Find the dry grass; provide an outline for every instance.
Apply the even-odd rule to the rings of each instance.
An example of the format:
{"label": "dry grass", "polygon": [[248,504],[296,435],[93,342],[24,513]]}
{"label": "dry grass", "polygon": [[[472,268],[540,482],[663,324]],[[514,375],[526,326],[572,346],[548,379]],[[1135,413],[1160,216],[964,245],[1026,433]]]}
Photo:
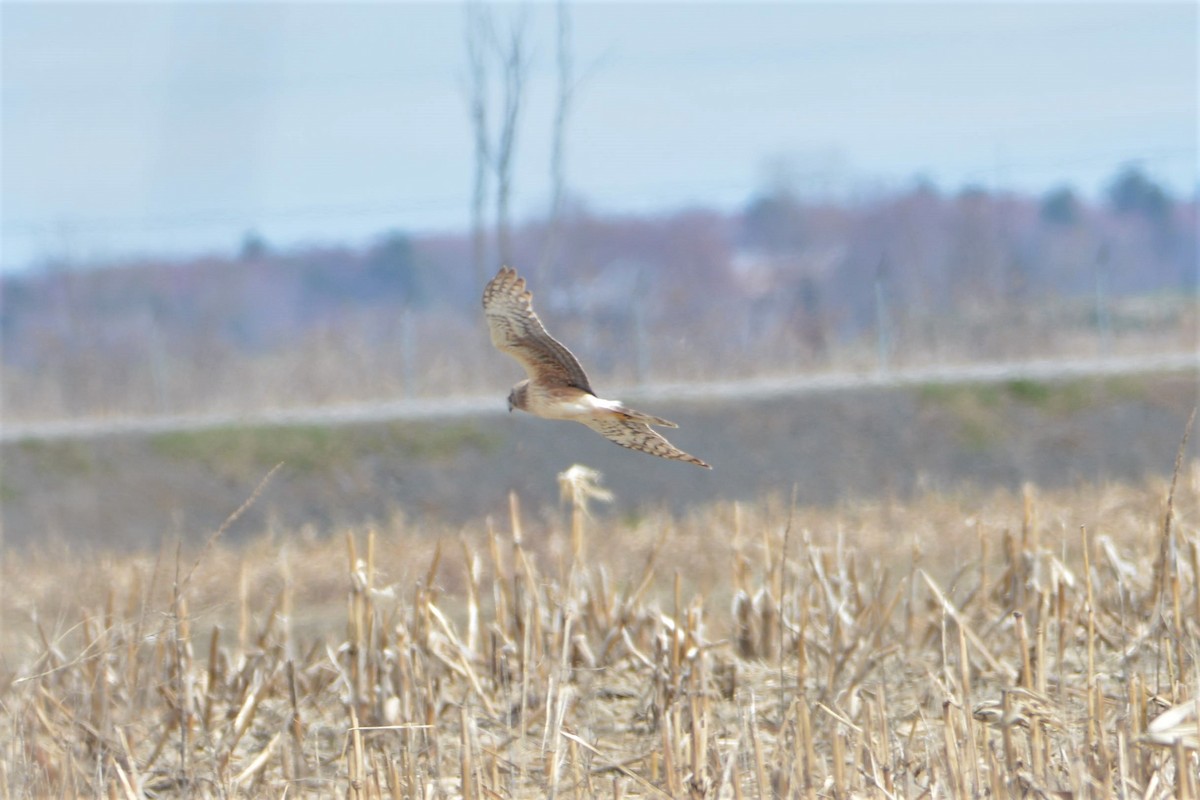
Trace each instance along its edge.
{"label": "dry grass", "polygon": [[1200,647],[1200,465],[1189,465],[1171,485],[1082,487],[1070,492],[948,496],[830,509],[794,508],[779,498],[622,522],[587,517],[577,504],[536,518],[513,505],[492,522],[451,532],[399,519],[380,530],[349,530],[328,538],[306,531],[270,531],[240,550],[215,541],[196,552],[80,559],[51,548],[6,556],[0,672],[0,797],[688,797],[1197,797]]}
{"label": "dry grass", "polygon": [[[386,335],[351,324],[316,331],[265,353],[249,353],[228,344],[203,346],[186,340],[168,348],[151,329],[133,338],[141,345],[118,351],[104,347],[104,337],[41,353],[24,364],[6,362],[0,370],[0,405],[5,423],[174,414],[252,413],[280,409],[495,393],[515,381],[514,365],[491,348],[475,308],[468,317],[437,311],[412,316],[403,328]],[[828,330],[817,348],[804,329],[793,324],[730,336],[741,318],[705,317],[689,321],[673,320],[651,328],[639,344],[630,331],[585,321],[555,320],[550,328],[574,349],[597,386],[618,387],[645,382],[727,381],[840,372],[871,371],[880,368],[878,341],[870,330],[851,340],[841,340]],[[894,369],[1034,359],[1116,357],[1193,352],[1197,340],[1198,316],[1191,300],[1159,299],[1163,320],[1127,325],[1111,336],[1103,336],[1075,311],[1056,303],[1016,315],[992,310],[946,318],[915,319],[893,332],[887,366]],[[648,372],[639,376],[639,361]]]}

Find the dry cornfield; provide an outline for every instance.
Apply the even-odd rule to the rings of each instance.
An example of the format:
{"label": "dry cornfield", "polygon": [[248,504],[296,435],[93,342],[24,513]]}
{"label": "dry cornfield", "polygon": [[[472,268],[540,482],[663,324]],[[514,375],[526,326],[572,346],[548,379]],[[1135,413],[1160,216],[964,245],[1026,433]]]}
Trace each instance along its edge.
{"label": "dry cornfield", "polygon": [[334,533],[271,530],[240,548],[226,545],[218,532],[197,549],[166,545],[159,554],[73,554],[61,543],[5,555],[0,677],[0,791],[3,797],[332,797],[366,798],[671,797],[1196,797],[1200,765],[1200,528],[1200,465],[1190,463],[1171,480],[1055,491],[942,494],[821,509],[795,507],[784,498],[622,519],[586,513],[587,481],[577,482],[562,508],[532,515],[514,500],[494,518],[456,531],[406,519]]}

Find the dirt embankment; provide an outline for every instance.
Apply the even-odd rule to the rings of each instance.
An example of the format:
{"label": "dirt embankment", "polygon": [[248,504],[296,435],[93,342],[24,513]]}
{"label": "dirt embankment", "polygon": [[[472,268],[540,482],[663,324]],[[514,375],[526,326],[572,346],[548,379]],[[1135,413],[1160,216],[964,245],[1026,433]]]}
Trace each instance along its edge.
{"label": "dirt embankment", "polygon": [[604,513],[631,515],[651,506],[684,507],[711,500],[756,498],[768,492],[794,493],[798,503],[818,505],[904,495],[926,488],[1017,486],[1026,481],[1053,487],[1081,481],[1131,480],[1170,472],[1188,416],[1197,403],[1197,375],[1191,373],[1049,382],[1023,380],[973,385],[938,385],[834,392],[758,401],[656,401],[645,409],[677,420],[681,429],[667,432],[674,443],[714,464],[712,472],[619,449],[578,424],[541,421],[519,414],[429,422],[398,422],[341,426],[248,427],[54,441],[24,440],[3,445],[0,484],[5,546],[19,546],[51,536],[84,546],[156,547],[165,535],[204,539],[245,499],[274,464],[284,463],[252,508],[226,534],[231,537],[257,534],[272,525],[290,531],[310,524],[320,533],[340,524],[389,519],[395,513],[456,523],[504,512],[512,489],[532,511],[558,503],[556,475],[576,462],[599,469],[617,499]]}

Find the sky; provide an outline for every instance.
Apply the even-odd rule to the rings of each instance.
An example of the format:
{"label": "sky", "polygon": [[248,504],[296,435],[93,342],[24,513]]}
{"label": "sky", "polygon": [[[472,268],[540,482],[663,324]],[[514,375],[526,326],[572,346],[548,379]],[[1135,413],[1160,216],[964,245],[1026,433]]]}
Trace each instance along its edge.
{"label": "sky", "polygon": [[[800,192],[852,201],[928,179],[948,192],[970,185],[1038,193],[1066,184],[1094,198],[1122,164],[1137,163],[1178,197],[1197,192],[1197,5],[1099,2],[911,3],[594,2],[569,4],[575,98],[566,127],[566,182],[570,193],[603,213],[658,212],[696,205],[735,210],[784,173]],[[392,229],[414,233],[464,231],[468,226],[473,154],[467,99],[465,7],[462,3],[152,2],[5,2],[0,7],[0,218],[0,268],[9,273],[54,261],[81,264],[235,252],[249,230],[281,249],[314,244],[364,244]],[[534,2],[487,7],[499,32],[521,29],[529,46],[530,64],[513,174],[513,209],[518,221],[544,214],[549,204],[551,135],[556,95],[556,5]]]}

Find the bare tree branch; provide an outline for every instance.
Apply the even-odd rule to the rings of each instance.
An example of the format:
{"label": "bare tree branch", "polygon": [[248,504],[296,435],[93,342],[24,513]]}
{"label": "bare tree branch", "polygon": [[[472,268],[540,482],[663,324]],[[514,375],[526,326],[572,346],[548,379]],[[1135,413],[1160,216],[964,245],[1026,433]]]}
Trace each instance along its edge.
{"label": "bare tree branch", "polygon": [[499,56],[502,60],[504,73],[504,89],[502,121],[494,163],[497,181],[496,194],[496,214],[498,255],[501,264],[512,262],[510,206],[512,166],[516,143],[521,104],[529,63],[524,44],[525,28],[522,20],[514,24],[510,30],[507,45],[496,41]]}
{"label": "bare tree branch", "polygon": [[472,259],[476,280],[480,285],[487,280],[488,274],[485,218],[490,166],[490,154],[488,128],[488,93],[487,66],[488,46],[494,37],[491,17],[485,6],[477,2],[468,2],[466,6],[467,17],[465,34],[469,71],[468,75],[469,109],[474,136],[474,166],[471,208]]}
{"label": "bare tree branch", "polygon": [[573,75],[573,62],[571,46],[571,23],[567,0],[557,0],[557,20],[558,24],[556,57],[558,93],[554,123],[551,162],[552,189],[551,214],[552,221],[557,221],[561,215],[565,189],[565,129],[574,96]]}
{"label": "bare tree branch", "polygon": [[561,236],[561,229],[565,189],[565,130],[574,95],[573,76],[573,62],[571,44],[571,21],[566,0],[558,0],[556,5],[557,19],[557,35],[556,58],[558,93],[552,135],[552,145],[550,167],[552,187],[548,232],[538,271],[543,271],[557,260]]}

